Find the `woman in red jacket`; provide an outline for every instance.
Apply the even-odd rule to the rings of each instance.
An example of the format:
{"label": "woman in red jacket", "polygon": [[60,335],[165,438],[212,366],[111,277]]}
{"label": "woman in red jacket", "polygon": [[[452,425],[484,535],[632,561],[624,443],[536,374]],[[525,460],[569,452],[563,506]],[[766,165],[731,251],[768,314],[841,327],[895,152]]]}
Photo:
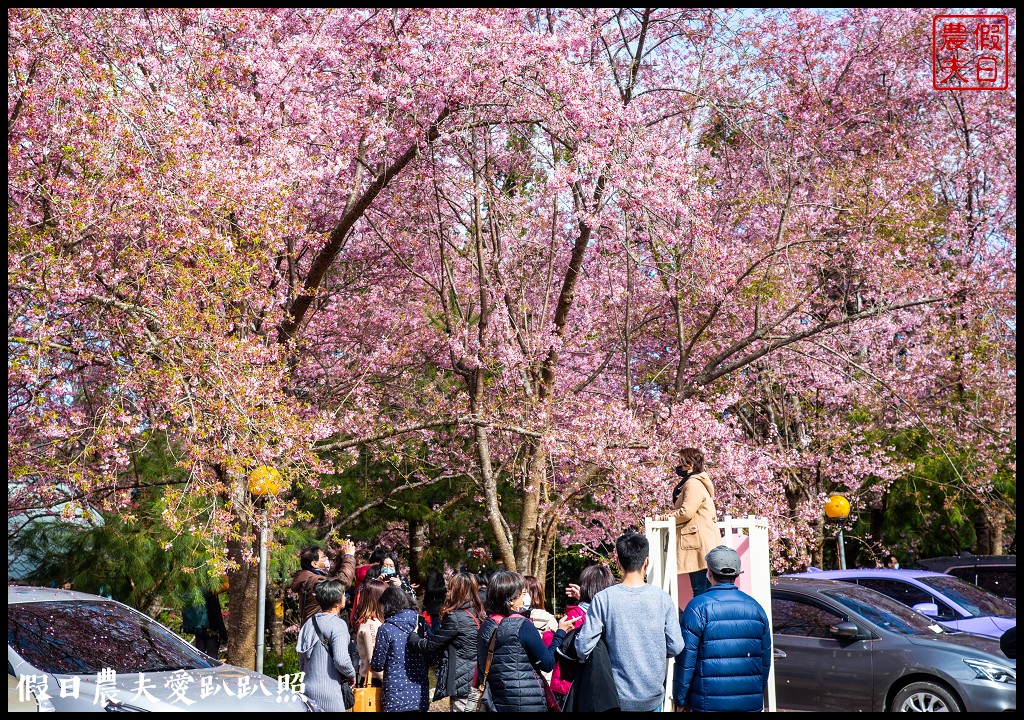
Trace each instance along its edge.
{"label": "woman in red jacket", "polygon": [[[582,620],[576,622],[577,618],[585,618],[587,610],[594,595],[615,583],[614,577],[607,565],[600,563],[583,569],[580,578],[580,585],[568,587],[579,600],[578,605],[569,606],[564,617],[575,621],[575,629],[582,626]],[[550,685],[561,705],[568,694],[579,664],[556,653],[556,665],[552,674]],[[545,643],[549,645],[549,639],[545,636]]]}

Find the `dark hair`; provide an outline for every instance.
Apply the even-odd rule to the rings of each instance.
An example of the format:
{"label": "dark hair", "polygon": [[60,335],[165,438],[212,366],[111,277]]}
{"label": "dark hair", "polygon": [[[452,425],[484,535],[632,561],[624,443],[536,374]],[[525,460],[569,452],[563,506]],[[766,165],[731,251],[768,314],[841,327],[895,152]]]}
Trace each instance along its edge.
{"label": "dark hair", "polygon": [[709,568],[708,571],[711,575],[716,583],[720,584],[725,583],[735,584],[738,576],[732,575],[727,576],[716,573]]}
{"label": "dark hair", "polygon": [[404,610],[410,609],[410,602],[408,596],[402,588],[390,584],[382,593],[380,597],[380,605],[385,619],[386,619]]}
{"label": "dark hair", "polygon": [[356,626],[371,618],[381,620],[385,618],[380,602],[381,595],[388,585],[382,581],[374,579],[363,583],[357,596],[354,611]]}
{"label": "dark hair", "polygon": [[342,582],[338,580],[323,580],[316,583],[313,589],[313,594],[323,611],[329,611],[345,598],[346,585]]}
{"label": "dark hair", "polygon": [[449,584],[448,592],[440,613],[442,618],[459,609],[469,602],[471,612],[480,620],[484,614],[483,604],[480,599],[479,590],[476,580],[473,574],[466,572],[460,572],[453,576]]}
{"label": "dark hair", "polygon": [[545,595],[543,586],[537,577],[530,575],[523,576],[525,586],[531,597],[531,607],[543,609],[545,604]]}
{"label": "dark hair", "polygon": [[580,579],[579,602],[590,602],[597,593],[615,584],[615,579],[609,567],[603,563],[599,563],[586,568],[581,572]]}
{"label": "dark hair", "polygon": [[300,565],[303,570],[313,571],[313,564],[318,561],[321,553],[320,547],[316,546],[308,546],[310,547],[303,548],[300,553]]}
{"label": "dark hair", "polygon": [[372,565],[368,568],[364,578],[364,582],[375,580],[379,579],[381,572],[381,567],[378,565]]}
{"label": "dark hair", "polygon": [[380,548],[378,548],[370,557],[370,563],[379,567],[381,567],[385,559],[390,559],[394,565],[397,573],[399,566],[399,561],[397,555],[392,551]]}
{"label": "dark hair", "polygon": [[640,570],[649,556],[649,543],[646,537],[637,533],[629,532],[616,539],[616,550],[619,563],[625,572],[632,572]]}
{"label": "dark hair", "polygon": [[506,616],[511,614],[511,602],[522,593],[524,586],[523,577],[519,573],[510,571],[496,571],[491,578],[487,586],[486,599],[486,609],[488,613]]}
{"label": "dark hair", "polygon": [[694,474],[699,473],[704,471],[704,455],[699,449],[690,447],[680,448],[678,457],[681,465],[685,467],[689,467]]}
{"label": "dark hair", "polygon": [[445,601],[447,594],[447,589],[443,574],[437,571],[433,571],[428,574],[423,599],[423,606],[424,610],[433,615],[439,613]]}

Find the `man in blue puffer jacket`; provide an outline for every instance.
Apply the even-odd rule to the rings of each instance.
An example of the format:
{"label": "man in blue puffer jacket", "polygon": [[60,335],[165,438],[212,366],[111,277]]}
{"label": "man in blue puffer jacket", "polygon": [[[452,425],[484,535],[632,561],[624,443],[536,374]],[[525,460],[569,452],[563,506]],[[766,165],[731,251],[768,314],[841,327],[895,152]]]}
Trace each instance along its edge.
{"label": "man in blue puffer jacket", "polygon": [[763,695],[768,681],[771,659],[771,629],[766,614],[758,602],[735,586],[735,578],[741,573],[740,558],[733,549],[721,544],[706,555],[710,588],[705,593],[690,601],[681,617],[681,629],[686,648],[676,659],[673,690],[677,710],[685,707],[693,711],[722,712],[754,712],[763,710]]}

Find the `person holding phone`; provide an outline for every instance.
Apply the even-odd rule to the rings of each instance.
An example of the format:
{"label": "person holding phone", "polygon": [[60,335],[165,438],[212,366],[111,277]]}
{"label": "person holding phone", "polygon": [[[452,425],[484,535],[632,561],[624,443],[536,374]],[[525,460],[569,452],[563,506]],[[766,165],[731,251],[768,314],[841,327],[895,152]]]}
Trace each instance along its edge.
{"label": "person holding phone", "polygon": [[[555,652],[565,638],[567,632],[577,626],[580,618],[564,618],[559,623],[550,645],[546,647],[539,631],[529,619],[532,608],[532,599],[522,576],[518,572],[500,571],[494,574],[487,587],[487,601],[485,607],[489,614],[480,631],[477,646],[477,665],[480,678],[486,675],[495,712],[546,712],[550,710],[546,682],[538,673],[552,671],[555,664]],[[491,654],[492,640],[494,640],[490,671],[486,671],[488,658]]]}

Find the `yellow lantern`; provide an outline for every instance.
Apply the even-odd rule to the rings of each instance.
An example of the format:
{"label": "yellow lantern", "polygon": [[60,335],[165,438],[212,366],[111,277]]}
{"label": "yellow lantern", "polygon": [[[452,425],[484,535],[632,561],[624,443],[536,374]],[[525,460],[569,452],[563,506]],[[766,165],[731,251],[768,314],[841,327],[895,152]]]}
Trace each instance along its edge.
{"label": "yellow lantern", "polygon": [[250,493],[255,497],[275,496],[281,492],[284,488],[284,483],[281,475],[276,469],[266,466],[259,466],[250,475],[248,479],[248,488]]}
{"label": "yellow lantern", "polygon": [[826,516],[833,520],[841,520],[846,518],[850,513],[850,505],[847,499],[841,495],[832,495],[826,503],[824,508]]}

